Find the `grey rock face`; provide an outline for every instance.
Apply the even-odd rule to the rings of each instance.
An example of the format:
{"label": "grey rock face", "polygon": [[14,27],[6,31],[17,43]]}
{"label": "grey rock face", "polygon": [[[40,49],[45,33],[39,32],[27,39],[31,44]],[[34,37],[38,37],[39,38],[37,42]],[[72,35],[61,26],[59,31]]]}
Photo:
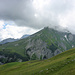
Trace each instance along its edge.
{"label": "grey rock face", "polygon": [[54,55],[56,55],[62,52],[58,49],[53,53],[52,50],[51,50],[47,48],[47,44],[40,39],[35,40],[37,41],[33,40],[31,43],[30,40],[26,47],[27,54],[28,54],[31,58],[34,53],[40,60],[41,55],[43,60],[44,59],[50,58]]}
{"label": "grey rock face", "polygon": [[33,40],[31,43],[30,40],[26,47],[27,53],[30,57],[35,53],[38,58],[40,58],[41,54],[43,56],[47,54],[48,52],[48,50],[46,50],[47,45],[46,44],[45,42],[44,42],[40,39],[36,40],[37,41]]}
{"label": "grey rock face", "polygon": [[69,36],[69,40],[72,41],[73,39],[73,35],[71,33]]}
{"label": "grey rock face", "polygon": [[66,47],[62,41],[61,43],[58,44],[63,48],[64,48],[65,51],[66,49]]}

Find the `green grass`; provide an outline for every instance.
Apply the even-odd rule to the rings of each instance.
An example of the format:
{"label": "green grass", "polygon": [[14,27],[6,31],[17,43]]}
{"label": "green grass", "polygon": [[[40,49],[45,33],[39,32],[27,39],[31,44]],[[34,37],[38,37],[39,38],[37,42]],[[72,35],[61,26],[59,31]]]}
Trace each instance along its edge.
{"label": "green grass", "polygon": [[40,60],[42,61],[38,60],[33,61],[21,62],[17,62],[5,64],[0,66],[0,75],[75,75],[75,48],[70,50],[69,50],[62,53],[49,59],[45,60]]}

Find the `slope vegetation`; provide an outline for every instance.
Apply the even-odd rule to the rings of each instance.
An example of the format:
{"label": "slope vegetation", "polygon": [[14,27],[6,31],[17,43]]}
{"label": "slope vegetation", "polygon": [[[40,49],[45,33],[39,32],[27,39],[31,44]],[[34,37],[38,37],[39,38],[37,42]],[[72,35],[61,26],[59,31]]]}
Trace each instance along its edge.
{"label": "slope vegetation", "polygon": [[41,60],[32,61],[22,62],[18,63],[20,62],[11,63],[3,65],[0,66],[0,75],[75,75],[75,48],[70,50],[69,50],[55,56],[49,59],[45,60],[44,60],[39,61]]}

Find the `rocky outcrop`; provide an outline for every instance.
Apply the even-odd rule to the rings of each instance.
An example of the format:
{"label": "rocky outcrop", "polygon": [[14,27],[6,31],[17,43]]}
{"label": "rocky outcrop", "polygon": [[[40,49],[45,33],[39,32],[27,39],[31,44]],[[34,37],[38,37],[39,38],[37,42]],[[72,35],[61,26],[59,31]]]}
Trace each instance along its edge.
{"label": "rocky outcrop", "polygon": [[[26,51],[29,56],[32,57],[33,54],[35,54],[39,60],[42,55],[42,59],[46,59],[51,58],[51,57],[56,55],[62,52],[63,51],[61,51],[58,49],[57,49],[53,51],[49,48],[46,47],[48,47],[47,43],[44,42],[40,39],[36,40],[37,41],[33,40],[31,43],[30,40],[26,47]],[[52,46],[53,46],[53,45],[52,44]]]}

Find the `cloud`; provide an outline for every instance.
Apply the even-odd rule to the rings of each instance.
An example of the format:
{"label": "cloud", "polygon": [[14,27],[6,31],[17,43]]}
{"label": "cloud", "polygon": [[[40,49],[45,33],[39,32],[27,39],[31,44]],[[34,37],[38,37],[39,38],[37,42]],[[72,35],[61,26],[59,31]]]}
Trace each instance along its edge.
{"label": "cloud", "polygon": [[1,41],[8,38],[15,38],[13,39],[21,38],[23,35],[28,34],[30,35],[38,31],[38,30],[27,27],[21,27],[20,25],[20,27],[8,24],[7,23],[6,28],[3,28],[4,26],[3,27],[4,23],[3,21],[1,22],[0,23],[2,23],[2,28],[0,30],[0,41]]}
{"label": "cloud", "polygon": [[25,26],[39,29],[44,27],[47,26],[52,27],[56,26],[65,27],[63,28],[67,27],[67,29],[68,29],[73,33],[75,32],[74,30],[75,20],[74,22],[75,13],[74,15],[75,11],[75,0],[0,0],[0,19],[2,20],[9,21],[13,21],[16,25],[21,26]]}
{"label": "cloud", "polygon": [[4,22],[5,21],[0,21],[0,30],[3,28]]}

